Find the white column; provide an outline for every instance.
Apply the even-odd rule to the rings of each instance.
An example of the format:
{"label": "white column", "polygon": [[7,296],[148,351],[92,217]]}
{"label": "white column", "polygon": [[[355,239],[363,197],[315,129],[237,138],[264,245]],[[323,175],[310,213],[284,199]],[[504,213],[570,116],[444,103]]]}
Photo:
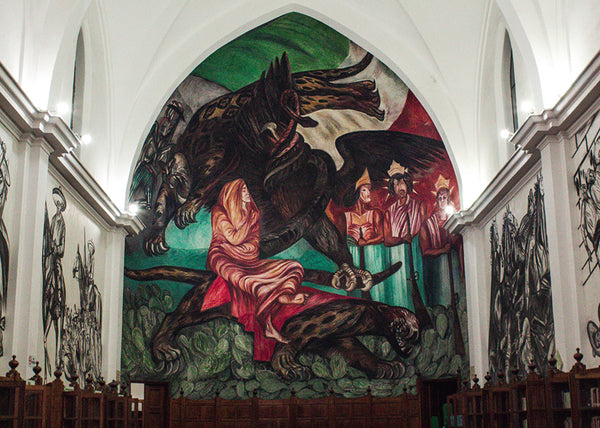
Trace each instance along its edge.
{"label": "white column", "polygon": [[22,151],[21,162],[13,179],[13,194],[20,198],[15,213],[18,225],[18,235],[12,240],[15,249],[11,251],[7,324],[6,326],[9,338],[6,353],[10,355],[15,354],[21,364],[19,370],[22,376],[28,378],[32,376],[31,365],[27,364],[29,356],[43,364],[42,289],[42,249],[45,195],[47,188],[47,180],[49,156],[51,149],[45,140],[28,135],[23,136],[17,150]]}
{"label": "white column", "polygon": [[113,229],[106,233],[105,246],[105,273],[102,286],[103,291],[103,315],[102,339],[103,345],[102,356],[103,360],[102,373],[107,382],[117,378],[117,371],[120,371],[121,359],[122,321],[123,297],[124,249],[126,232],[121,229]]}
{"label": "white column", "polygon": [[489,368],[488,353],[488,342],[489,320],[490,278],[486,277],[490,265],[489,255],[482,250],[486,247],[485,243],[486,235],[485,230],[473,225],[462,230],[461,234],[463,238],[465,275],[467,306],[469,353],[471,371],[476,373],[481,380]]}
{"label": "white column", "polygon": [[551,282],[556,348],[566,366],[565,369],[570,368],[575,348],[587,342],[584,332],[586,327],[580,325],[580,314],[583,308],[579,305],[584,296],[578,297],[575,256],[574,250],[576,246],[574,239],[577,232],[574,228],[572,206],[568,198],[575,190],[570,188],[572,184],[572,178],[567,167],[567,162],[569,158],[567,141],[561,134],[546,137],[544,142],[539,147],[541,155],[543,183],[545,203]]}

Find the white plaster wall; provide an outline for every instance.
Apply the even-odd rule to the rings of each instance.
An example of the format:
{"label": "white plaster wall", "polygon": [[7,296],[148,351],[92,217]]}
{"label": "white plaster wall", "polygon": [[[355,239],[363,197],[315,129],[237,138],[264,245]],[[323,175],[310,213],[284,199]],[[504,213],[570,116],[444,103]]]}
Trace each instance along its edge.
{"label": "white plaster wall", "polygon": [[2,11],[0,14],[0,27],[4,29],[0,34],[0,61],[10,72],[15,79],[19,79],[20,75],[21,62],[23,38],[24,37],[23,30],[24,12],[25,2],[15,1],[3,1],[0,6]]}
{"label": "white plaster wall", "polygon": [[[5,222],[11,225],[9,232],[11,240],[9,275],[9,292],[6,329],[7,339],[4,353],[8,356],[16,355],[21,364],[19,370],[22,375],[30,377],[34,374],[31,369],[37,357],[37,343],[41,337],[41,310],[35,310],[34,302],[41,302],[41,280],[42,276],[41,261],[41,235],[43,227],[43,215],[38,214],[40,209],[47,178],[49,148],[45,142],[30,135],[14,134],[19,136],[13,141],[13,150],[16,155],[12,160],[12,171],[11,180],[13,207],[7,215]],[[3,122],[4,126],[11,127],[10,122]]]}
{"label": "white plaster wall", "polygon": [[[495,174],[507,153],[498,141],[497,93],[497,64],[489,59],[498,57],[497,30],[504,26],[508,29],[517,57],[518,86],[531,95],[537,112],[552,106],[600,47],[600,11],[594,0],[482,0],[436,0],[425,2],[419,0],[367,2],[356,0],[305,0],[291,3],[285,0],[235,0],[227,3],[203,1],[35,0],[3,0],[0,4],[0,61],[39,108],[53,110],[63,98],[70,100],[74,50],[79,29],[83,26],[86,45],[86,85],[84,127],[94,138],[94,143],[81,149],[82,161],[119,208],[125,204],[129,173],[144,138],[165,100],[194,67],[216,49],[246,31],[286,12],[296,11],[310,15],[331,26],[373,53],[402,78],[429,112],[450,151],[459,180],[462,206],[469,206]],[[40,204],[47,185],[47,149],[43,142],[19,136],[19,142],[14,149],[20,160],[14,176],[22,179],[12,190],[20,196],[15,209],[14,227],[19,237],[14,250],[18,256],[39,259]],[[29,283],[41,274],[35,269],[28,273],[20,263],[14,277]],[[107,246],[114,246],[114,254],[122,254],[120,239],[107,239]],[[29,291],[22,291],[15,304],[28,305]],[[24,351],[23,343],[13,343],[14,350]],[[120,262],[112,260],[107,266],[118,267]],[[471,278],[475,278],[481,271],[472,271]],[[469,288],[479,283],[467,282]]]}
{"label": "white plaster wall", "polygon": [[[79,285],[71,274],[78,245],[84,251],[84,230],[86,240],[92,239],[95,244],[94,278],[102,296],[103,310],[103,358],[102,375],[108,380],[116,378],[120,363],[120,351],[124,233],[118,229],[109,227],[69,183],[49,165],[48,159],[51,149],[42,139],[23,134],[7,118],[0,114],[0,139],[6,143],[11,177],[11,183],[3,216],[10,242],[9,287],[7,301],[6,328],[4,335],[4,356],[0,358],[0,370],[6,373],[11,355],[15,354],[21,364],[19,370],[23,377],[30,378],[33,374],[31,369],[37,360],[43,368],[44,355],[42,315],[42,248],[44,204],[48,204],[48,213],[50,221],[55,210],[51,195],[52,188],[60,186],[67,200],[67,210],[63,213],[67,230],[63,263],[63,273],[67,290],[66,303],[68,307],[79,306]],[[48,335],[51,351],[54,345],[54,331]]]}
{"label": "white plaster wall", "polygon": [[531,93],[536,109],[551,106],[600,46],[597,36],[600,13],[593,0],[562,0],[550,3],[539,0],[509,0],[469,1],[467,6],[458,0],[425,2],[412,0],[400,3],[390,0],[369,4],[357,0],[341,1],[236,0],[232,2],[158,1],[143,2],[108,0],[102,1],[50,0],[38,1],[4,0],[0,6],[3,36],[0,59],[39,107],[52,109],[61,98],[69,98],[74,48],[79,27],[89,28],[86,46],[93,52],[90,96],[87,106],[91,113],[88,128],[96,143],[81,150],[84,163],[118,205],[124,205],[128,173],[139,147],[164,101],[195,65],[221,45],[250,29],[286,12],[299,11],[321,20],[371,51],[402,78],[417,95],[432,117],[449,147],[461,184],[463,206],[470,205],[498,169],[497,124],[481,118],[489,116],[486,108],[477,107],[489,84],[487,59],[496,55],[495,45],[488,42],[500,22],[506,23],[516,51],[520,53],[516,68],[526,70],[520,87]]}
{"label": "white plaster wall", "polygon": [[6,154],[8,162],[11,184],[8,190],[7,198],[2,216],[7,231],[9,248],[9,282],[6,298],[6,322],[3,340],[4,354],[0,359],[0,374],[6,373],[3,370],[8,367],[8,362],[11,358],[12,340],[12,335],[10,332],[15,328],[14,307],[16,282],[14,279],[14,273],[17,266],[17,251],[19,243],[18,239],[19,231],[18,216],[19,186],[15,179],[21,175],[23,153],[18,144],[18,131],[8,126],[0,120],[0,140],[4,142],[6,146]]}
{"label": "white plaster wall", "polygon": [[505,17],[521,51],[537,70],[543,99],[543,108],[551,108],[565,92],[598,50],[600,43],[597,34],[600,23],[600,14],[594,0],[559,0],[551,2],[540,0],[498,0],[497,2]]}

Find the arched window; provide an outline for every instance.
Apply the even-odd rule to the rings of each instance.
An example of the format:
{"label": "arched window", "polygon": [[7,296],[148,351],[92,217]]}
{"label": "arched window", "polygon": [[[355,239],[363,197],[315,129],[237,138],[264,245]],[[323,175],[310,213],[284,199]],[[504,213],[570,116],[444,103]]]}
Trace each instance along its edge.
{"label": "arched window", "polygon": [[82,134],[82,124],[83,112],[84,94],[85,60],[85,50],[82,30],[80,30],[78,35],[76,47],[74,70],[71,113],[71,121],[70,126],[73,131],[78,134]]}
{"label": "arched window", "polygon": [[503,67],[502,72],[503,94],[506,123],[506,127],[509,131],[514,132],[518,129],[519,126],[517,104],[517,95],[514,63],[513,50],[508,32],[505,32],[502,63]]}

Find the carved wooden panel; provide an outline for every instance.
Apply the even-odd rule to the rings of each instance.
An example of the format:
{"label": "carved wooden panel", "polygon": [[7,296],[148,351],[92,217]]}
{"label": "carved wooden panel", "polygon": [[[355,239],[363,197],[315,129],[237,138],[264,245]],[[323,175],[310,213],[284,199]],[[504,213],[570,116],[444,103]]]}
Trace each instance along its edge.
{"label": "carved wooden panel", "polygon": [[291,427],[292,417],[292,406],[290,406],[290,400],[267,400],[257,399],[257,411],[256,428],[268,428],[272,427],[283,428]]}
{"label": "carved wooden panel", "polygon": [[322,398],[320,399],[297,399],[293,402],[295,403],[296,427],[301,428],[314,428],[327,426],[330,415],[331,398]]}
{"label": "carved wooden panel", "polygon": [[216,399],[217,405],[216,415],[219,427],[228,428],[242,428],[251,426],[254,418],[254,408],[252,399],[242,400],[227,400],[219,398]]}
{"label": "carved wooden panel", "polygon": [[357,398],[334,398],[333,423],[335,427],[346,427],[351,426],[359,428],[360,427],[367,427],[370,425],[371,413],[371,395],[366,395],[368,396]]}

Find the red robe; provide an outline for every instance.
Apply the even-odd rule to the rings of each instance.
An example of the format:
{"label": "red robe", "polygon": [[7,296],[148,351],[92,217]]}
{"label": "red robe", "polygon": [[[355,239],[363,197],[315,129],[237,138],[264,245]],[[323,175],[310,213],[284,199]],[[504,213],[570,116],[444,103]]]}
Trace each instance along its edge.
{"label": "red robe", "polygon": [[[259,259],[259,212],[253,202],[243,204],[240,198],[239,189],[244,182],[237,180],[226,185],[211,213],[212,237],[207,259],[207,267],[219,275],[207,292],[202,309],[204,310],[232,301],[232,314],[249,331],[254,333],[254,359],[269,362],[277,341],[269,337],[276,336],[286,319],[308,308],[341,297],[300,286],[305,272],[299,262],[289,260]],[[288,303],[284,305],[277,300],[284,295],[294,296],[301,292],[309,295],[303,304]]]}

